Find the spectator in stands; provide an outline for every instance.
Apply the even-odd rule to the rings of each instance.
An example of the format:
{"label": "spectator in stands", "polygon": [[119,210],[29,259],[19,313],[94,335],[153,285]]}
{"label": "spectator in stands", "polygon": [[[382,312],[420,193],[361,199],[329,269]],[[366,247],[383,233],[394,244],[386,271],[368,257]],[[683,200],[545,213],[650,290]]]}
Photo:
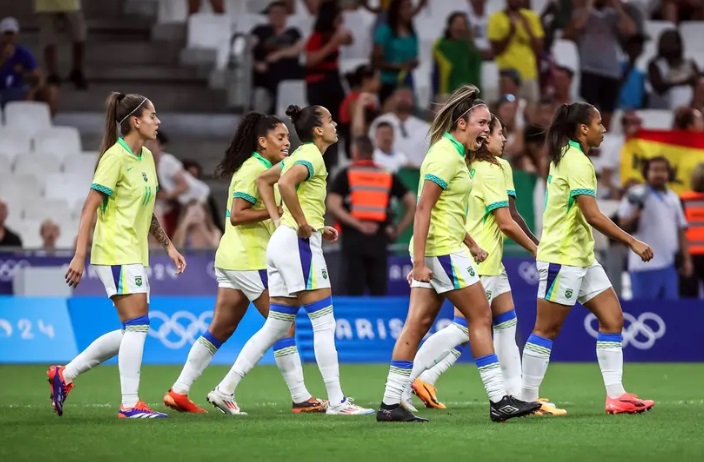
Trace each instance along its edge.
{"label": "spectator in stands", "polygon": [[703,112],[704,112],[704,74],[700,74],[697,78],[694,86],[692,100],[690,106]]}
{"label": "spectator in stands", "polygon": [[48,84],[59,85],[62,80],[59,76],[58,55],[57,45],[63,33],[68,33],[72,44],[72,69],[68,79],[72,81],[77,89],[83,90],[87,89],[88,84],[84,74],[84,66],[86,47],[87,26],[81,6],[81,0],[34,0],[34,5],[40,32],[40,42],[43,47],[48,77],[47,78]]}
{"label": "spectator in stands", "polygon": [[374,48],[372,54],[372,63],[376,68],[381,70],[381,88],[379,94],[379,98],[382,105],[398,86],[407,86],[414,89],[413,72],[419,65],[418,52],[418,38],[413,23],[413,6],[411,0],[392,0],[388,9],[387,21],[377,28],[374,35]]}
{"label": "spectator in stands", "polygon": [[[211,189],[208,195],[207,202],[207,206],[214,224],[224,234],[224,225],[221,216],[220,209]],[[183,163],[184,169],[197,179],[204,182],[203,169],[200,163],[196,161],[188,159],[183,159]]]}
{"label": "spectator in stands", "polygon": [[61,233],[59,225],[51,219],[47,219],[42,222],[40,228],[39,233],[42,240],[42,250],[54,252],[56,249],[57,241]]}
{"label": "spectator in stands", "polygon": [[181,212],[179,208],[194,200],[206,203],[210,192],[208,185],[196,178],[184,169],[183,163],[174,156],[164,151],[168,143],[168,138],[165,132],[159,130],[156,140],[147,142],[146,146],[153,154],[158,174],[160,187],[157,195],[159,211],[165,219],[164,227],[167,233],[173,233],[176,227],[176,221]]}
{"label": "spectator in stands", "polygon": [[[408,190],[397,176],[385,169],[376,165],[372,159],[374,149],[370,139],[366,136],[355,138],[353,144],[353,163],[339,172],[334,181],[327,199],[327,207],[342,227],[341,239],[343,270],[346,291],[345,295],[363,295],[366,288],[372,296],[386,296],[388,277],[388,247],[412,222],[414,216],[416,199],[414,194]],[[390,208],[392,198],[403,201],[405,212],[398,224],[394,224]]]}
{"label": "spectator in stands", "polygon": [[472,84],[481,90],[481,75],[482,57],[476,45],[469,27],[467,15],[463,12],[454,12],[448,18],[443,37],[437,40],[433,46],[434,72],[434,95],[449,95],[464,84]]}
{"label": "spectator in stands", "polygon": [[521,92],[521,78],[519,73],[516,69],[508,68],[499,71],[499,94],[503,99],[504,97],[508,100],[512,100],[511,95],[515,101],[516,105],[515,110],[515,114],[519,121],[519,125],[522,126],[523,121],[528,104],[525,98],[522,97]]}
{"label": "spectator in stands", "polygon": [[521,79],[521,96],[529,102],[536,103],[540,97],[537,60],[542,51],[544,31],[536,13],[524,7],[524,0],[507,0],[507,9],[490,15],[487,33],[491,43],[497,65],[501,69],[513,68],[519,72]]}
{"label": "spectator in stands", "polygon": [[218,246],[222,233],[214,224],[211,213],[204,203],[199,201],[191,201],[183,207],[173,238],[173,244],[180,249],[212,249]]}
{"label": "spectator in stands", "polygon": [[352,72],[345,75],[351,91],[347,94],[340,107],[338,122],[338,131],[344,139],[345,152],[349,159],[351,155],[351,139],[355,136],[366,134],[373,120],[379,115],[380,109],[378,98],[378,93],[381,85],[379,72],[369,65],[365,64],[359,66]]}
{"label": "spectator in stands", "polygon": [[644,44],[648,37],[647,35],[637,33],[624,41],[623,47],[627,60],[621,64],[621,86],[619,94],[618,107],[621,109],[642,109],[646,104],[646,74],[637,66],[637,62],[643,52]]}
{"label": "spectator in stands", "polygon": [[429,147],[428,132],[430,126],[427,122],[413,115],[415,104],[415,98],[411,88],[399,87],[392,96],[390,103],[390,111],[377,118],[370,129],[369,138],[376,139],[376,126],[382,122],[388,122],[394,127],[394,149],[407,155],[410,167],[419,168]]}
{"label": "spectator in stands", "polygon": [[623,189],[620,178],[621,158],[621,152],[626,141],[637,134],[642,128],[643,121],[636,111],[630,110],[626,110],[623,114],[620,120],[615,121],[621,124],[621,128],[620,132],[607,132],[604,136],[604,140],[598,149],[592,149],[589,154],[594,166],[598,181],[597,195],[599,199],[621,200]]}
{"label": "spectator in stands", "polygon": [[611,116],[617,105],[620,91],[622,70],[619,58],[621,36],[628,38],[637,33],[636,25],[624,9],[621,0],[586,0],[586,6],[575,11],[573,18],[563,32],[563,37],[575,41],[579,50],[581,79],[580,86],[580,96],[587,102],[596,106],[601,112],[603,124],[608,130],[611,120]]}
{"label": "spectator in stands", "polygon": [[305,46],[305,41],[299,30],[294,27],[287,27],[286,23],[287,19],[285,3],[276,0],[267,7],[268,24],[255,27],[251,32],[252,41],[253,65],[254,108],[263,113],[273,113],[276,106],[278,85],[283,80],[297,80],[303,78],[303,69],[299,61],[299,57]]}
{"label": "spectator in stands", "polygon": [[692,260],[688,251],[685,233],[687,224],[679,197],[666,186],[673,176],[672,168],[666,157],[658,156],[644,161],[643,176],[646,180],[646,184],[633,186],[622,200],[618,212],[619,224],[626,231],[633,234],[636,239],[647,240],[653,250],[654,258],[646,265],[639,257],[628,257],[628,265],[634,299],[675,299],[679,298],[678,285],[678,274],[675,264],[676,253],[683,256],[683,274],[688,276],[692,274]]}
{"label": "spectator in stands", "polygon": [[409,166],[409,161],[405,154],[394,149],[394,128],[392,124],[388,122],[380,122],[376,127],[376,133],[374,143],[373,161],[378,165],[396,174],[400,169]]}
{"label": "spectator in stands", "polygon": [[543,178],[547,178],[548,173],[549,163],[545,141],[547,131],[554,114],[558,107],[553,99],[549,97],[544,97],[539,103],[524,131],[524,146],[523,155],[513,158],[513,164],[517,169],[536,174]]}
{"label": "spectator in stands", "polygon": [[538,77],[540,93],[542,96],[549,95],[553,88],[554,71],[557,66],[558,65],[552,52],[555,35],[555,31],[546,31],[544,37],[542,50],[538,57]]}
{"label": "spectator in stands", "polygon": [[467,11],[467,16],[471,33],[475,46],[480,53],[483,59],[487,60],[493,58],[493,53],[490,42],[487,35],[488,29],[488,23],[489,17],[486,12],[486,0],[467,0],[469,7]]}
{"label": "spectator in stands", "polygon": [[[306,62],[305,73],[307,100],[309,105],[316,105],[328,108],[333,111],[339,108],[345,97],[345,91],[342,85],[339,67],[339,47],[343,45],[350,45],[353,41],[353,35],[348,29],[344,27],[341,12],[336,2],[328,1],[320,5],[313,32],[306,43]],[[338,152],[337,143],[329,147],[324,158],[329,173],[337,163]]]}
{"label": "spectator in stands", "polygon": [[[198,13],[204,0],[188,0],[188,12],[189,16]],[[211,7],[214,14],[225,14],[224,4],[224,0],[210,0]]]}
{"label": "spectator in stands", "polygon": [[695,20],[697,21],[704,20],[704,1],[700,0],[660,0],[661,9],[660,14],[663,19],[670,22],[675,23],[686,20]]}
{"label": "spectator in stands", "polygon": [[684,44],[680,33],[677,29],[664,30],[659,38],[657,55],[651,60],[648,66],[648,75],[650,83],[654,91],[653,97],[659,97],[661,101],[651,101],[650,107],[664,107],[673,109],[690,104],[693,96],[693,90],[699,75],[699,71],[694,60],[684,57]]}
{"label": "spectator in stands", "polygon": [[9,212],[8,211],[8,204],[0,197],[0,248],[3,247],[22,248],[22,241],[20,237],[6,226],[5,225]]}
{"label": "spectator in stands", "polygon": [[507,140],[505,150],[507,159],[512,159],[522,157],[524,150],[524,126],[525,122],[523,116],[520,112],[518,99],[512,94],[504,94],[495,105],[494,112],[501,123],[504,135]]}
{"label": "spectator in stands", "polygon": [[704,116],[700,110],[689,107],[683,107],[676,111],[673,123],[673,129],[691,132],[700,133],[704,132]]}
{"label": "spectator in stands", "polygon": [[704,285],[704,207],[701,205],[704,204],[704,162],[698,164],[694,169],[692,173],[691,184],[691,191],[686,192],[681,195],[686,220],[688,221],[689,226],[686,232],[686,236],[688,245],[688,250],[692,256],[693,274],[689,277],[682,275],[680,277],[680,296],[684,298],[697,298],[700,294],[700,283]]}
{"label": "spectator in stands", "polygon": [[[373,28],[374,32],[382,24],[386,23],[388,19],[388,13],[391,8],[392,0],[378,0],[378,6],[371,6],[368,0],[360,0],[359,3],[362,7],[378,16]],[[412,7],[412,16],[416,15],[425,7],[429,0],[419,0],[417,4]]]}
{"label": "spectator in stands", "polygon": [[32,100],[46,102],[49,106],[52,115],[56,114],[57,104],[57,94],[56,87],[44,84],[42,74],[32,53],[25,47],[16,43],[16,37],[20,30],[18,21],[12,17],[7,17],[0,21],[0,107],[4,107],[6,103],[13,101]]}
{"label": "spectator in stands", "polygon": [[568,67],[561,65],[555,65],[552,70],[552,76],[551,88],[549,94],[557,105],[564,104],[571,104],[574,100],[571,93],[571,89],[574,77],[574,71]]}

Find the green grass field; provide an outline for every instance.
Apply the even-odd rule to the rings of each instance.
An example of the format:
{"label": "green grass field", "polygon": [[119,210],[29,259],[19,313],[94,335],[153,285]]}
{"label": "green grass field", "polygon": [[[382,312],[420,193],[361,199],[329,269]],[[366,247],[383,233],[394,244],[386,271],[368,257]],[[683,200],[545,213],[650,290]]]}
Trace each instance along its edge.
{"label": "green grass field", "polygon": [[[422,410],[421,414],[432,420],[426,424],[378,424],[372,416],[348,417],[292,414],[287,390],[276,367],[257,367],[238,389],[238,402],[248,416],[224,416],[210,406],[208,414],[187,415],[169,411],[170,419],[125,421],[116,419],[120,395],[117,367],[104,366],[79,377],[61,419],[51,411],[45,368],[36,366],[0,366],[0,461],[140,461],[144,460],[195,461],[380,461],[447,461],[451,460],[502,461],[704,461],[704,392],[704,364],[649,365],[645,364],[626,365],[626,388],[658,402],[654,410],[646,414],[611,416],[605,415],[603,384],[596,364],[552,364],[541,393],[567,409],[570,415],[562,418],[531,417],[498,424],[489,421],[486,395],[473,365],[457,365],[439,380],[439,397],[449,406],[446,411]],[[343,390],[361,404],[376,407],[382,395],[387,366],[377,365],[345,365],[341,371]],[[143,367],[141,398],[163,411],[162,397],[179,372],[179,367]],[[210,367],[196,384],[191,395],[198,404],[206,406],[205,396],[227,371],[224,367]],[[312,393],[324,398],[324,389],[315,364],[305,365],[307,384]]]}

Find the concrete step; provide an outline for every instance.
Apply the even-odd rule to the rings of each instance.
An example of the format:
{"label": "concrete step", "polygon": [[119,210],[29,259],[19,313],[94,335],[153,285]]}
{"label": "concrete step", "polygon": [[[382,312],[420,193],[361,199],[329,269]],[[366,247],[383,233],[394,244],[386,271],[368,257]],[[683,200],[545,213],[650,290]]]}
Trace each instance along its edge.
{"label": "concrete step", "polygon": [[94,64],[90,63],[86,69],[86,75],[91,83],[120,81],[125,82],[131,82],[138,81],[144,83],[156,81],[161,84],[174,83],[182,83],[196,85],[207,85],[207,78],[200,73],[197,69],[175,65],[153,65],[149,64],[135,65],[123,65],[115,66]]}
{"label": "concrete step", "polygon": [[179,54],[184,44],[173,42],[144,42],[139,44],[127,43],[102,43],[98,45],[88,47],[86,59],[89,64],[105,63],[106,64],[111,63],[116,65],[129,64],[140,65],[144,64],[161,65],[178,63]]}

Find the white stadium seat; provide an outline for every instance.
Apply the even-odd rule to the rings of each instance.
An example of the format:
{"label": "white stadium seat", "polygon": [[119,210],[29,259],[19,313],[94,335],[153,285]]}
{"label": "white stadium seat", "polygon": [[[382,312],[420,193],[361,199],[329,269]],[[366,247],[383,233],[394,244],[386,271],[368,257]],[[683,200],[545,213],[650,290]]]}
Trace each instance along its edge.
{"label": "white stadium seat", "polygon": [[19,153],[26,153],[31,151],[31,137],[24,133],[18,131],[12,128],[0,127],[0,157],[6,157],[12,162]]}
{"label": "white stadium seat", "polygon": [[69,155],[73,155],[82,151],[80,134],[77,128],[73,127],[54,127],[37,133],[34,138],[34,152],[46,153],[49,152],[58,154],[62,159]]}
{"label": "white stadium seat", "polygon": [[10,172],[12,169],[12,160],[8,157],[1,155],[0,156],[0,172]]}
{"label": "white stadium seat", "polygon": [[482,92],[480,96],[482,99],[490,103],[491,103],[499,99],[499,73],[497,65],[494,61],[483,61],[481,65],[481,82]]}
{"label": "white stadium seat", "polygon": [[693,51],[700,52],[704,51],[704,39],[704,21],[684,21],[680,23],[679,28],[683,39],[685,51],[685,56]]}
{"label": "white stadium seat", "polygon": [[643,128],[649,129],[668,130],[672,129],[674,115],[671,110],[647,109],[643,110],[637,111],[643,121]]}
{"label": "white stadium seat", "polygon": [[218,15],[206,13],[198,13],[188,17],[187,40],[187,49],[209,49],[217,51],[216,65],[218,69],[223,69],[227,63],[230,46],[230,41],[232,33],[231,20],[227,15]]}
{"label": "white stadium seat", "polygon": [[33,174],[10,174],[8,171],[8,174],[0,176],[0,193],[8,193],[12,195],[16,195],[18,199],[26,198],[41,197],[43,189],[43,185],[38,178],[38,174],[36,172]]}
{"label": "white stadium seat", "polygon": [[[268,23],[267,17],[261,14],[245,13],[236,15],[232,19],[232,32],[247,34],[254,28],[260,25],[264,25]],[[302,31],[305,37],[306,33]],[[229,36],[227,42],[229,44]]]}
{"label": "white stadium seat", "polygon": [[77,154],[66,157],[63,160],[63,172],[66,174],[73,174],[78,175],[89,180],[91,179],[94,173],[97,160],[97,153],[90,153],[88,154]]}
{"label": "white stadium seat", "polygon": [[68,215],[71,215],[76,206],[84,201],[88,193],[90,186],[91,177],[79,174],[62,174],[58,173],[44,176],[44,196],[47,198],[54,198],[66,201],[70,209]]}
{"label": "white stadium seat", "polygon": [[45,156],[40,159],[36,156],[29,154],[17,156],[14,166],[14,173],[17,175],[34,175],[39,176],[54,173],[59,173],[61,170],[61,162],[58,158],[51,156]]}
{"label": "white stadium seat", "polygon": [[159,0],[157,15],[157,19],[158,23],[185,23],[188,15],[187,2],[185,1],[163,0]]}
{"label": "white stadium seat", "polygon": [[307,100],[305,80],[282,80],[278,86],[278,95],[286,95],[286,98],[280,97],[277,100],[276,115],[284,117],[287,106],[293,104],[297,105],[301,108],[308,105]]}
{"label": "white stadium seat", "polygon": [[38,102],[20,101],[6,103],[5,109],[5,126],[10,127],[14,130],[27,136],[33,136],[38,132],[50,128],[52,125],[49,107],[46,103]]}
{"label": "white stadium seat", "polygon": [[37,249],[42,247],[42,240],[39,233],[41,224],[41,220],[33,219],[23,219],[18,225],[16,231],[20,235],[24,249]]}
{"label": "white stadium seat", "polygon": [[69,205],[65,200],[52,198],[37,198],[32,201],[27,201],[23,203],[23,212],[24,220],[37,220],[40,222],[46,219],[52,219],[58,223],[72,220],[71,215],[71,209]]}

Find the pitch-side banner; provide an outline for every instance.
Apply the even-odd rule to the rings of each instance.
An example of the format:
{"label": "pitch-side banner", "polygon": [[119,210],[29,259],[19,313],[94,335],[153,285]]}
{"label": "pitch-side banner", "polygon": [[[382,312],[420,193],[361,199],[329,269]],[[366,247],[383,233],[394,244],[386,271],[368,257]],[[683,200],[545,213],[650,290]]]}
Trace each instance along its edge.
{"label": "pitch-side banner", "polygon": [[704,161],[704,134],[679,131],[641,130],[632,138],[627,141],[621,151],[621,180],[623,185],[632,180],[643,181],[642,171],[644,160],[657,156],[665,156],[673,166],[675,175],[669,186],[677,193],[690,190],[691,176],[696,165]]}

